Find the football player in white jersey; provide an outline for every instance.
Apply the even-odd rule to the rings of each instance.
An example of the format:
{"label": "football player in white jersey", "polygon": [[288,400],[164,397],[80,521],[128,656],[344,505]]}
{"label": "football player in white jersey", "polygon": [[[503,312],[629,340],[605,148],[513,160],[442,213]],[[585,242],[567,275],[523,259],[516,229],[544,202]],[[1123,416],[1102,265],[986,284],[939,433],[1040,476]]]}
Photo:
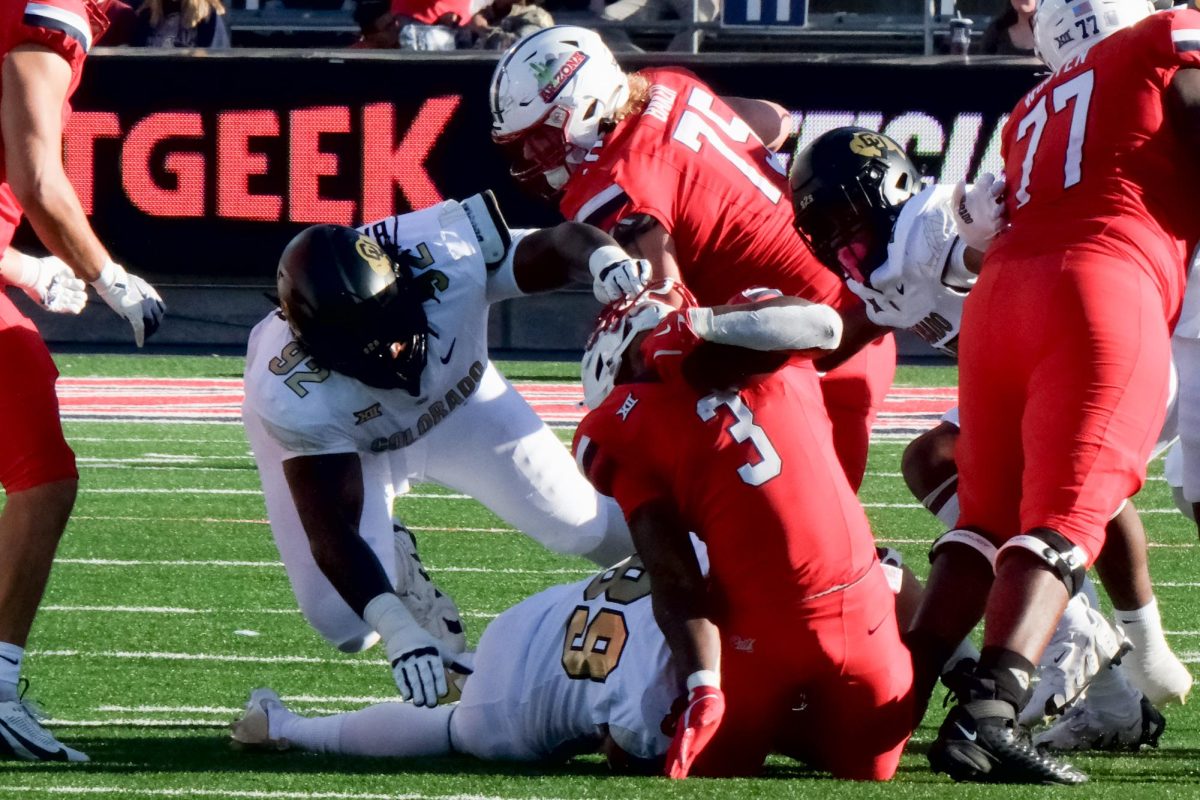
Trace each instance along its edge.
{"label": "football player in white jersey", "polygon": [[578,583],[552,587],[508,609],[486,627],[473,658],[474,673],[465,682],[460,703],[425,709],[398,702],[378,704],[351,713],[309,718],[290,713],[275,692],[262,688],[252,693],[244,715],[232,726],[234,742],[273,749],[293,748],[317,752],[364,756],[424,757],[466,753],[483,759],[526,761],[557,760],[604,749],[614,766],[641,766],[656,770],[671,741],[662,726],[682,688],[669,661],[669,650],[653,616],[649,578],[636,556]]}
{"label": "football player in white jersey", "polygon": [[[796,156],[791,175],[798,230],[822,259],[863,299],[875,324],[908,329],[947,355],[955,356],[963,306],[990,240],[1001,227],[1003,181],[986,174],[975,187],[930,185],[910,198],[895,199],[882,189],[891,173],[912,168],[901,147],[875,133],[847,127],[825,134]],[[1109,543],[1096,566],[1117,608],[1116,616],[1136,649],[1124,658],[1128,676],[1157,704],[1185,697],[1192,678],[1166,644],[1147,569],[1145,533],[1131,503],[1110,524]],[[1089,585],[1092,601],[1076,596],[1044,656],[1040,688],[1021,716],[1027,725],[1059,711],[1099,669],[1120,656],[1123,642],[1097,612],[1094,591]],[[915,439],[906,450],[901,467],[912,493],[951,529],[957,521],[956,474],[952,452],[958,433],[956,409],[951,409],[938,427]],[[1102,669],[1101,685],[1090,690],[1094,698],[1107,691],[1121,707],[1121,714],[1107,720],[1121,729],[1119,736],[1098,737],[1108,744],[1125,747],[1158,740],[1162,717],[1129,688],[1121,674]],[[865,134],[870,142],[882,142],[877,155],[861,146]],[[1044,740],[1054,747],[1068,743],[1062,736]],[[1098,738],[1077,730],[1073,742]],[[933,546],[959,542],[952,533]],[[1174,435],[1173,428],[1164,435],[1166,446]]]}
{"label": "football player in white jersey", "polygon": [[505,521],[551,549],[608,564],[633,552],[628,530],[613,500],[598,495],[580,474],[566,448],[489,361],[486,337],[489,304],[503,299],[559,287],[574,279],[638,282],[647,266],[631,260],[606,233],[576,222],[542,230],[509,230],[489,194],[400,215],[355,229],[325,225],[305,229],[284,249],[277,276],[281,310],[268,315],[251,332],[245,374],[244,424],[258,467],[272,531],[302,613],[321,635],[344,652],[359,652],[383,638],[401,696],[430,707],[448,691],[442,666],[466,647],[455,604],[435,589],[416,560],[411,535],[391,517],[393,500],[407,491],[411,480],[430,480],[478,499]]}

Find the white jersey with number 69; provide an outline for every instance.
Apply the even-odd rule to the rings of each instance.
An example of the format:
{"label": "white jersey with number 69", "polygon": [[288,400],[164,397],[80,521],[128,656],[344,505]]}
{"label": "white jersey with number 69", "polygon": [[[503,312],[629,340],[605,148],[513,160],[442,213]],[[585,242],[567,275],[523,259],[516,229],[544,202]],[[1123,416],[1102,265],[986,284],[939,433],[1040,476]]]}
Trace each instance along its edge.
{"label": "white jersey with number 69", "polygon": [[459,202],[447,201],[416,212],[395,216],[360,228],[379,243],[393,245],[414,255],[414,280],[430,285],[430,298],[423,303],[429,325],[428,360],[421,377],[419,398],[402,389],[376,389],[352,378],[318,367],[296,342],[285,320],[277,311],[270,314],[255,327],[250,336],[245,376],[245,412],[258,416],[271,436],[293,455],[314,455],[345,452],[382,452],[404,448],[421,438],[461,407],[468,404],[488,364],[487,345],[488,306],[493,300],[488,270],[467,213]]}
{"label": "white jersey with number 69", "polygon": [[546,590],[503,612],[484,632],[474,660],[476,673],[468,680],[450,726],[454,748],[486,759],[539,760],[596,751],[606,730],[623,751],[641,759],[662,757],[671,739],[660,729],[673,701],[683,691],[673,674],[666,642],[652,615],[649,578],[636,556],[587,580]]}

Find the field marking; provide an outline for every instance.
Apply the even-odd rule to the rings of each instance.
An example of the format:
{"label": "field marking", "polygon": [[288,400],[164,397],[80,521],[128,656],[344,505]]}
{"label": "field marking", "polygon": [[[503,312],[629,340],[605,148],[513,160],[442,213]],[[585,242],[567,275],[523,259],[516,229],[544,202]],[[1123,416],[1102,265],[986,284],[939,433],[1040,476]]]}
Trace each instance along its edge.
{"label": "field marking", "polygon": [[58,650],[49,649],[27,651],[29,655],[38,658],[60,657],[79,658],[101,658],[117,660],[195,661],[202,662],[268,664],[339,665],[345,666],[377,668],[389,664],[385,659],[358,659],[346,658],[336,659],[291,655],[269,656],[250,656],[230,654],[190,653],[155,651],[112,651]]}
{"label": "field marking", "polygon": [[[95,566],[147,566],[180,567],[206,566],[221,567],[282,568],[284,563],[277,561],[205,560],[182,559],[178,560],[108,559],[103,558],[55,558],[55,564]],[[596,574],[596,569],[572,568],[559,568],[537,569],[452,566],[438,566],[434,564],[426,564],[428,570],[443,573],[518,574],[537,575],[564,575],[583,576]]]}
{"label": "field marking", "polygon": [[23,797],[32,794],[59,795],[104,795],[142,797],[168,797],[233,798],[239,800],[556,800],[552,798],[525,795],[501,796],[460,793],[448,795],[433,795],[409,793],[334,792],[271,790],[237,790],[186,788],[143,789],[114,786],[53,786],[43,787],[27,785],[0,786],[0,794],[16,794]]}
{"label": "field marking", "polygon": [[[141,613],[165,615],[209,615],[213,614],[278,615],[298,615],[302,612],[297,608],[198,608],[149,606],[59,605],[44,605],[39,610],[45,612],[72,613]],[[490,620],[498,616],[498,613],[480,611],[460,610],[460,614],[465,618]]]}

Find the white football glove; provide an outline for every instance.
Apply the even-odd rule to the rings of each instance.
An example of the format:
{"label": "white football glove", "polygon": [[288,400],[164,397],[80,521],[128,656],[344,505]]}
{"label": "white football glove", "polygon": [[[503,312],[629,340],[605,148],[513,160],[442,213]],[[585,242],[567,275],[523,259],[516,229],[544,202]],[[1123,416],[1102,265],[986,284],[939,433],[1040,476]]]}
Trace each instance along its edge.
{"label": "white football glove", "polygon": [[137,346],[142,347],[146,337],[151,335],[158,329],[165,311],[165,307],[157,291],[148,283],[139,277],[131,274],[115,262],[109,261],[103,269],[99,278],[91,283],[99,296],[118,314],[126,319],[131,325]]}
{"label": "white football glove", "polygon": [[963,181],[955,187],[951,201],[951,207],[959,235],[968,246],[980,252],[985,252],[993,238],[1005,226],[1003,197],[1005,186],[1004,175],[997,177],[985,172],[969,190]]}
{"label": "white football glove", "polygon": [[446,665],[451,666],[457,674],[470,674],[469,668],[456,662],[453,656],[443,655],[438,641],[417,623],[397,595],[391,593],[380,595],[370,601],[364,610],[363,617],[383,638],[396,685],[403,700],[411,700],[414,705],[432,707],[448,692]]}
{"label": "white football glove", "polygon": [[79,314],[87,304],[86,285],[65,262],[54,256],[39,258],[21,254],[21,273],[13,283],[23,289],[29,297],[46,310],[57,313]]}
{"label": "white football glove", "polygon": [[608,245],[599,248],[593,252],[589,259],[589,270],[593,277],[593,291],[596,299],[605,304],[640,293],[651,279],[652,269],[649,261],[642,259],[634,259],[619,247]]}
{"label": "white football glove", "polygon": [[[914,326],[928,315],[935,305],[930,285],[922,282],[905,284],[903,280],[886,282],[876,286],[867,286],[852,279],[847,279],[846,286],[864,302],[868,317],[878,326],[904,329]],[[879,283],[873,274],[872,284]]]}

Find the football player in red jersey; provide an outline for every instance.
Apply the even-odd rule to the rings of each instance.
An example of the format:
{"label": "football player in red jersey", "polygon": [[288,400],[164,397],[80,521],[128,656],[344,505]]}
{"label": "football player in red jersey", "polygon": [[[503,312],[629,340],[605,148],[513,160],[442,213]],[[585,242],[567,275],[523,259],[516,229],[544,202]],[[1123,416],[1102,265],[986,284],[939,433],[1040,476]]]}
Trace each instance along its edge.
{"label": "football player in red jersey", "polygon": [[[676,67],[648,69],[626,76],[596,33],[579,28],[562,26],[541,30],[521,40],[503,56],[491,80],[492,136],[511,157],[516,180],[557,201],[564,216],[608,230],[632,255],[650,260],[655,277],[680,278],[703,304],[714,305],[753,285],[770,285],[788,294],[833,306],[847,319],[844,346],[818,365],[829,370],[821,382],[826,408],[834,424],[837,453],[855,489],[864,475],[871,423],[891,383],[895,366],[894,339],[867,320],[860,301],[816,261],[792,228],[784,170],[769,147],[779,145],[790,130],[790,118],[782,108],[767,101],[720,97],[688,70]],[[642,286],[646,277],[603,272],[595,270],[597,297],[605,303]]]}
{"label": "football player in red jersey", "polygon": [[[131,324],[138,345],[157,328],[164,307],[154,289],[113,262],[93,232],[62,166],[62,126],[88,50],[107,24],[95,0],[10,0],[0,5],[0,235],[0,279],[24,289],[51,311],[79,311],[84,303],[82,280],[90,281],[100,296]],[[54,385],[58,372],[33,323],[0,291],[0,358],[10,377],[0,384],[0,416],[5,426],[0,441],[0,481],[7,495],[0,525],[0,752],[29,760],[86,761],[84,754],[60,744],[35,718],[18,696],[17,686],[25,643],[50,572],[54,553],[73,506],[78,478],[73,453],[63,437]],[[23,213],[55,258],[33,259],[12,249],[10,241]]]}
{"label": "football player in red jersey", "polygon": [[[597,489],[618,499],[650,577],[655,613],[689,691],[665,768],[671,777],[750,775],[758,770],[769,750],[787,740],[785,751],[845,779],[884,780],[892,777],[911,728],[911,657],[900,641],[892,592],[880,564],[865,513],[837,463],[832,433],[811,356],[837,346],[842,322],[832,308],[777,294],[752,306],[697,307],[670,281],[652,283],[642,294],[606,307],[582,361],[585,396],[591,411],[575,432],[575,457]],[[709,577],[703,578],[688,533],[693,530],[708,547]],[[791,713],[804,705],[800,720]]]}
{"label": "football player in red jersey", "polygon": [[1035,40],[1052,74],[1020,100],[1003,132],[1008,227],[993,240],[965,307],[960,353],[959,521],[936,548],[928,587],[909,640],[919,654],[919,684],[931,686],[930,670],[940,654],[984,616],[984,645],[978,667],[958,674],[954,688],[957,699],[928,754],[933,768],[959,780],[1076,783],[1087,779],[1081,772],[1036,752],[1016,723],[1016,712],[1030,691],[1029,678],[1060,613],[1104,543],[1105,523],[1144,482],[1145,462],[1165,416],[1170,354],[1168,335],[1179,313],[1187,255],[1200,237],[1200,224],[1191,190],[1200,174],[1194,145],[1200,135],[1200,11],[1181,9],[1153,14],[1141,0],[1042,0],[1035,20]]}

